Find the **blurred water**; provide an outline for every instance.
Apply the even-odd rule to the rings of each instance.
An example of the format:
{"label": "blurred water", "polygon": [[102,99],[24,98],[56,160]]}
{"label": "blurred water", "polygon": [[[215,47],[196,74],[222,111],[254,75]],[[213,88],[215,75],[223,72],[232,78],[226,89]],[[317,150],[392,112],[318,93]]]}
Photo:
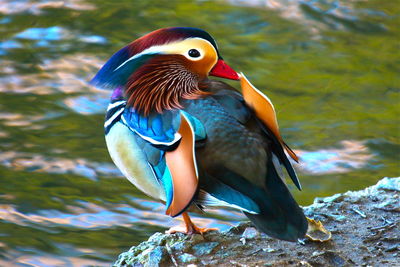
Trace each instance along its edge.
{"label": "blurred water", "polygon": [[[124,179],[112,163],[105,148],[102,123],[110,92],[98,90],[87,85],[88,81],[109,56],[122,46],[143,34],[158,28],[170,26],[191,26],[205,29],[215,37],[226,61],[237,70],[246,73],[254,84],[265,92],[274,102],[284,137],[300,156],[301,164],[296,166],[304,188],[302,192],[292,191],[302,204],[309,204],[314,197],[361,188],[374,183],[383,176],[398,176],[400,143],[399,74],[399,19],[400,5],[394,1],[262,0],[200,1],[93,1],[73,0],[65,1],[0,1],[0,266],[108,266],[120,252],[145,239],[155,231],[161,231],[179,222],[164,215],[164,207],[145,196]],[[238,212],[219,210],[203,215],[194,215],[199,225],[226,228],[244,219]]]}

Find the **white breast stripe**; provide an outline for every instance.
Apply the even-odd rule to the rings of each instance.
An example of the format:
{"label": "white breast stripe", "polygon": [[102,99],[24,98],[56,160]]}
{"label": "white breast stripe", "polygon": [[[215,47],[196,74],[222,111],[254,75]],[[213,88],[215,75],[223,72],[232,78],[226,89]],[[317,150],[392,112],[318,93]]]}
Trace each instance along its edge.
{"label": "white breast stripe", "polygon": [[115,103],[110,103],[107,108],[107,112],[108,111],[115,107],[126,103],[126,101],[124,100],[120,100],[122,101],[113,102]]}
{"label": "white breast stripe", "polygon": [[111,117],[104,123],[104,127],[106,128],[124,111],[124,107],[123,107],[120,109]]}

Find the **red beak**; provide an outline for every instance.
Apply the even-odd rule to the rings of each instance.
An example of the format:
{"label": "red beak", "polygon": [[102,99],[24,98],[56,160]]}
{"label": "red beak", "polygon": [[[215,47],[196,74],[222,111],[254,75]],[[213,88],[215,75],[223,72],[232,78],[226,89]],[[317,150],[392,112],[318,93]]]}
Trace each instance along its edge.
{"label": "red beak", "polygon": [[215,65],[211,70],[209,74],[210,75],[223,78],[235,80],[239,80],[240,78],[236,71],[235,71],[221,59],[219,59]]}

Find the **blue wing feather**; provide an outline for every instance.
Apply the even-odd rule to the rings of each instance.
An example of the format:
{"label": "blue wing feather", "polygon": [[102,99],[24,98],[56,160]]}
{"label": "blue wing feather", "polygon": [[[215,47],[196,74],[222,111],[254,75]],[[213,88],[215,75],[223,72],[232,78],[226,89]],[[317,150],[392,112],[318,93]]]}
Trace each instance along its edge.
{"label": "blue wing feather", "polygon": [[196,141],[201,140],[206,138],[206,133],[205,128],[199,120],[193,116],[185,112],[181,111],[167,111],[162,114],[153,113],[148,116],[144,116],[135,111],[133,107],[126,108],[121,116],[123,124],[128,126],[130,130],[136,133],[143,144],[142,150],[148,159],[155,175],[162,185],[164,189],[166,197],[166,207],[168,209],[172,202],[174,195],[172,177],[167,165],[165,157],[165,151],[172,150],[179,144],[180,139],[177,139],[178,131],[180,124],[181,112],[187,117],[195,134]]}
{"label": "blue wing feather", "polygon": [[[139,116],[138,124],[138,128],[137,129],[147,136],[149,136],[150,132],[146,131],[149,129],[148,124],[149,121],[147,117],[141,116]],[[160,134],[154,133],[154,137],[161,136]]]}
{"label": "blue wing feather", "polygon": [[162,122],[162,120],[156,119],[155,118],[152,122],[151,128],[153,132],[153,134],[155,134],[159,132],[162,132],[163,130],[162,125],[163,127]]}
{"label": "blue wing feather", "polygon": [[176,145],[179,140],[179,134],[177,134],[178,126],[180,122],[180,117],[179,112],[170,111],[162,114],[155,113],[148,116],[144,116],[135,111],[133,107],[129,108],[126,108],[122,115],[123,121],[130,129],[139,135],[144,139],[153,144],[158,146],[163,145],[167,147]]}

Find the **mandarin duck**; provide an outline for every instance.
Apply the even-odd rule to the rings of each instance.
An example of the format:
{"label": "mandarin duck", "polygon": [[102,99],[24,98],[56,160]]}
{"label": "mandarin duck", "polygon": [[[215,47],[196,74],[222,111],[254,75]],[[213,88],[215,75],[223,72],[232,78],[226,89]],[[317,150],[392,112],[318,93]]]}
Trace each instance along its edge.
{"label": "mandarin duck", "polygon": [[[197,28],[176,27],[156,30],[134,41],[114,54],[92,79],[91,84],[100,88],[113,90],[110,103],[107,109],[104,126],[107,147],[112,160],[128,180],[147,195],[165,203],[167,215],[174,217],[182,214],[186,228],[171,228],[169,232],[203,233],[211,229],[195,227],[187,211],[200,211],[207,207],[229,207],[242,211],[260,231],[282,240],[295,241],[305,236],[307,228],[307,222],[302,210],[291,195],[284,180],[283,167],[297,187],[302,188],[287,155],[297,161],[296,155],[284,142],[280,134],[273,105],[269,99],[249,82],[243,74],[239,74],[226,64],[220,55],[216,42],[207,32]],[[240,80],[242,93],[225,83],[208,79],[209,75],[234,80]]]}

